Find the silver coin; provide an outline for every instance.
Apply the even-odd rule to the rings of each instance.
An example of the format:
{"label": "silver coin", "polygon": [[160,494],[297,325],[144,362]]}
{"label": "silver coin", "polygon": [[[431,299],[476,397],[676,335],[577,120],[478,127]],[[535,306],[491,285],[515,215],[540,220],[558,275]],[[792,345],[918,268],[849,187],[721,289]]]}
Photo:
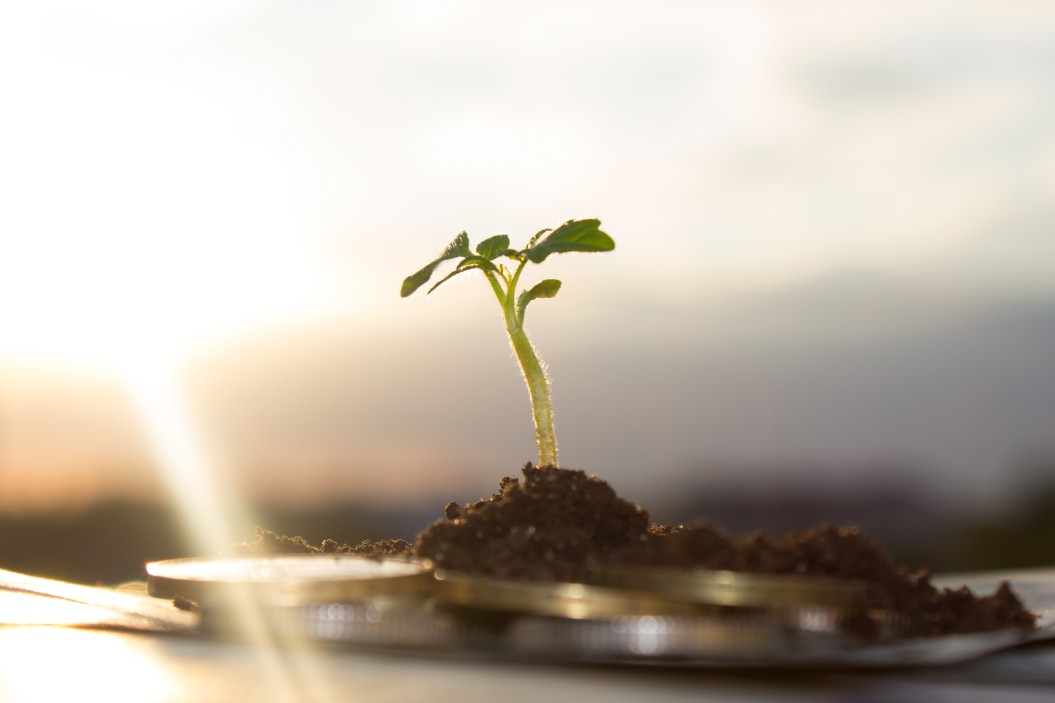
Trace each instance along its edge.
{"label": "silver coin", "polygon": [[[308,641],[354,646],[418,650],[433,650],[455,653],[474,647],[483,630],[448,614],[431,611],[422,601],[374,601],[358,603],[318,603],[293,606],[259,605],[252,610],[253,625],[252,634],[259,640],[262,636],[269,641],[292,643]],[[200,627],[203,632],[228,637],[246,637],[247,629],[243,614],[227,604],[215,604],[202,607]]]}
{"label": "silver coin", "polygon": [[563,618],[522,618],[514,622],[507,633],[507,646],[509,650],[525,656],[606,663],[630,663],[693,667],[782,667],[786,668],[839,667],[878,667],[942,665],[967,661],[1031,640],[1030,633],[1022,629],[1008,629],[984,633],[880,642],[862,642],[833,631],[817,632],[788,628],[777,619],[760,613],[753,616],[719,618],[692,616],[629,616],[607,619],[574,620]]}
{"label": "silver coin", "polygon": [[196,602],[252,596],[277,605],[289,605],[326,602],[354,602],[380,598],[410,598],[427,596],[432,590],[431,565],[425,561],[396,558],[377,559],[347,555],[293,555],[199,559],[179,559],[147,563],[148,591],[153,596],[173,598],[182,597]]}

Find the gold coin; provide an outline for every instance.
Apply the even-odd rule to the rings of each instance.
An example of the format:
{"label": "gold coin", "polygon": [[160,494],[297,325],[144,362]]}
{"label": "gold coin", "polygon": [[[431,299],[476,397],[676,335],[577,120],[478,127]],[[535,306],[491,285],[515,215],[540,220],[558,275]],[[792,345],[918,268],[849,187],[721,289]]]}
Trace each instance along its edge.
{"label": "gold coin", "polygon": [[848,609],[866,607],[870,586],[864,582],[795,575],[768,575],[716,570],[618,566],[604,565],[588,569],[587,578],[588,583],[611,588],[651,592],[677,601],[724,606],[759,607],[777,607],[813,605]]}
{"label": "gold coin", "polygon": [[378,598],[413,598],[427,595],[432,590],[431,563],[424,561],[396,558],[376,559],[346,555],[283,555],[279,556],[200,559],[178,559],[147,563],[149,595],[169,598],[180,597],[195,601],[237,598],[248,595],[282,605],[355,602]]}
{"label": "gold coin", "polygon": [[619,617],[627,615],[662,614],[698,614],[706,610],[706,606],[667,597],[663,594],[646,590],[632,590],[576,583],[509,580],[459,573],[438,569],[433,574],[435,585],[434,597],[437,604],[488,611],[495,611],[512,614],[554,616],[574,619]]}

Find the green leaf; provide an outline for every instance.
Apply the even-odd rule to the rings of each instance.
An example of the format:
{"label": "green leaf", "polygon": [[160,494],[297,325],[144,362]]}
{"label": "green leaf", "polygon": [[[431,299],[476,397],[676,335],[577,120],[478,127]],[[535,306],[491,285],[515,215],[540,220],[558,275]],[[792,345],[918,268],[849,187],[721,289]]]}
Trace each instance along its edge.
{"label": "green leaf", "polygon": [[488,260],[492,260],[504,254],[509,248],[509,237],[506,235],[495,235],[480,242],[476,248],[476,252],[482,257]]}
{"label": "green leaf", "polygon": [[437,258],[418,271],[406,278],[401,286],[401,297],[407,297],[413,293],[430,279],[433,273],[440,263],[454,258],[471,256],[467,234],[463,231],[449,244]]}
{"label": "green leaf", "polygon": [[523,323],[526,307],[533,300],[537,298],[554,298],[560,290],[562,284],[560,280],[552,279],[546,279],[533,286],[532,288],[521,293],[517,301],[517,318],[522,326]]}
{"label": "green leaf", "polygon": [[530,239],[528,243],[527,248],[531,248],[537,243],[541,236],[548,232],[552,231],[551,228],[546,228],[539,231]]}
{"label": "green leaf", "polygon": [[573,252],[602,252],[614,250],[615,244],[611,237],[599,229],[600,221],[595,218],[585,220],[569,220],[540,241],[522,252],[532,263],[541,263],[551,254]]}

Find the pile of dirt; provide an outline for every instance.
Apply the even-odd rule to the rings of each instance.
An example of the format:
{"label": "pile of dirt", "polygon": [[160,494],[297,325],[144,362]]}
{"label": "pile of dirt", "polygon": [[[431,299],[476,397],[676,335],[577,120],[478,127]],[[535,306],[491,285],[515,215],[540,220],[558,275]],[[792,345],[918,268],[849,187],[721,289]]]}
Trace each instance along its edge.
{"label": "pile of dirt", "polygon": [[966,590],[936,589],[926,571],[913,572],[895,565],[876,540],[854,527],[822,526],[775,540],[760,532],[735,539],[709,523],[673,526],[653,525],[645,508],[620,498],[607,482],[578,470],[539,468],[529,464],[523,468],[523,479],[504,477],[496,494],[468,505],[448,504],[443,518],[424,528],[413,545],[401,540],[367,541],[352,547],[327,540],[317,547],[300,537],[286,537],[258,529],[256,541],[244,547],[254,553],[295,552],[349,553],[370,556],[404,555],[428,558],[439,568],[503,578],[548,581],[583,581],[589,565],[606,564],[719,569],[761,574],[818,576],[871,583],[871,606],[910,617],[921,635],[934,635],[1033,626],[1034,620],[1005,582],[990,596],[978,597]]}

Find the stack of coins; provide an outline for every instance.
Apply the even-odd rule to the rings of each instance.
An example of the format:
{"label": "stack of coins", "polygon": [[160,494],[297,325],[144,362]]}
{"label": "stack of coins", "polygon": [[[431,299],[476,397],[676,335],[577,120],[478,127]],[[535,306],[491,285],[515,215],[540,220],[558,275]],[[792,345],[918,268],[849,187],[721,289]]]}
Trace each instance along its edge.
{"label": "stack of coins", "polygon": [[[890,647],[911,634],[911,627],[894,617],[868,610],[869,588],[865,583],[801,576],[771,576],[722,571],[607,566],[590,569],[585,583],[508,580],[436,569],[429,561],[388,557],[381,559],[341,555],[278,556],[174,560],[147,564],[149,592],[154,596],[192,600],[201,611],[204,631],[235,634],[262,625],[274,636],[355,645],[566,661],[692,665],[790,665],[871,661],[879,643],[887,660],[898,652]],[[979,648],[1004,646],[1025,636],[1007,632],[974,641],[974,650],[959,643],[945,656],[962,656]],[[854,634],[854,624],[862,619],[882,625],[864,640]]]}

